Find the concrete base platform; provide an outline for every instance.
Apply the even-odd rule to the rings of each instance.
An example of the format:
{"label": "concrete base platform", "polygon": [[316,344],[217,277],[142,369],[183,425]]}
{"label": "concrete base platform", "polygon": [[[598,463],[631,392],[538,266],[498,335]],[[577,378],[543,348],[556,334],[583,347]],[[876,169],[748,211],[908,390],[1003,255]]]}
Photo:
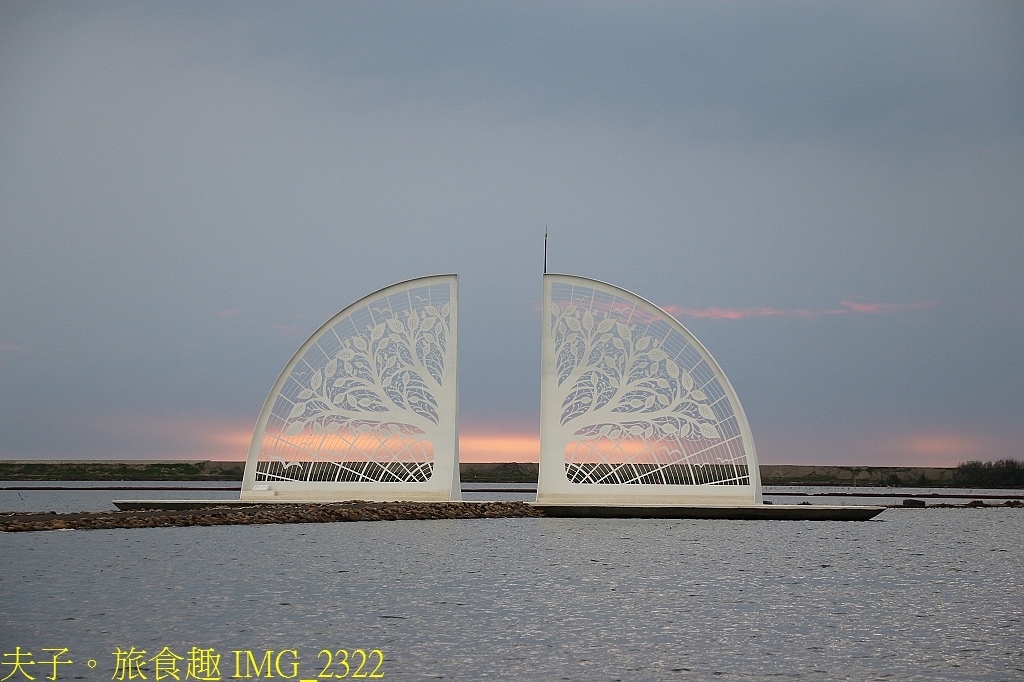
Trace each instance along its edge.
{"label": "concrete base platform", "polygon": [[[869,520],[884,511],[886,507],[843,505],[691,505],[599,505],[526,503],[550,517],[600,518],[644,518],[766,520],[815,520],[858,521]],[[321,504],[369,504],[364,501],[339,502],[335,500],[311,500],[291,501],[270,499],[257,501],[249,500],[114,500],[113,504],[121,511],[180,511],[218,508],[241,509],[253,507],[302,506]],[[435,502],[419,502],[410,504],[427,506],[447,504]],[[488,504],[474,501],[463,504]]]}
{"label": "concrete base platform", "polygon": [[863,521],[871,519],[884,511],[886,507],[876,506],[804,505],[783,505],[761,504],[736,506],[714,505],[698,506],[640,505],[596,505],[533,503],[533,507],[552,517],[603,518],[660,518],[685,519],[769,520],[808,520]]}

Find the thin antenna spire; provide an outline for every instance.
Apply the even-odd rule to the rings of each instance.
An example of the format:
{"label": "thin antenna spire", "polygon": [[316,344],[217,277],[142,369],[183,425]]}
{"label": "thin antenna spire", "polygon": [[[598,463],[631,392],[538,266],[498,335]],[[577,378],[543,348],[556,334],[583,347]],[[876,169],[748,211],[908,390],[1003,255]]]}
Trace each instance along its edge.
{"label": "thin antenna spire", "polygon": [[543,273],[546,274],[547,272],[547,251],[548,231],[548,227],[549,226],[545,225],[544,246],[544,256]]}

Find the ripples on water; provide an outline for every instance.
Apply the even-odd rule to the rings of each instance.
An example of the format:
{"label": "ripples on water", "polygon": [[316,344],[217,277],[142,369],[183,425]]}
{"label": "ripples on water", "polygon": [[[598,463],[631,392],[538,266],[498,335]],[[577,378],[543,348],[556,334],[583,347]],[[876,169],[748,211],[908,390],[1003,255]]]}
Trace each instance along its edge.
{"label": "ripples on water", "polygon": [[[314,524],[0,534],[0,649],[68,647],[75,664],[62,669],[59,679],[111,680],[114,647],[146,649],[150,657],[166,645],[180,655],[197,645],[221,651],[223,679],[233,675],[232,649],[299,649],[301,679],[315,679],[320,649],[382,649],[386,679],[651,680],[674,679],[799,680],[1024,680],[1021,631],[1024,626],[1024,509],[895,509],[868,523],[664,520],[521,519]],[[94,671],[80,664],[90,657],[101,661]]]}

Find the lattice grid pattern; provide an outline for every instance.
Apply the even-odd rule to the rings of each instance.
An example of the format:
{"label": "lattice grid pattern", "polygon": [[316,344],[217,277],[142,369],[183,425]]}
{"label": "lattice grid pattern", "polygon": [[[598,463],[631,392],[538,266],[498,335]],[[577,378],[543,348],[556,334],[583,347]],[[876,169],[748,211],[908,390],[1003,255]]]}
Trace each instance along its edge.
{"label": "lattice grid pattern", "polygon": [[431,433],[454,423],[454,389],[447,374],[455,359],[450,357],[453,283],[446,282],[426,284],[415,279],[406,287],[392,287],[377,299],[365,300],[336,316],[312,338],[280,388],[264,430],[256,468],[256,481],[360,482],[383,483],[428,481],[433,473],[434,453]]}
{"label": "lattice grid pattern", "polygon": [[583,484],[751,485],[747,455],[737,415],[720,378],[678,322],[652,305],[643,305],[594,286],[556,281],[551,284],[550,328],[557,378],[557,396],[564,436],[565,473],[569,482]]}

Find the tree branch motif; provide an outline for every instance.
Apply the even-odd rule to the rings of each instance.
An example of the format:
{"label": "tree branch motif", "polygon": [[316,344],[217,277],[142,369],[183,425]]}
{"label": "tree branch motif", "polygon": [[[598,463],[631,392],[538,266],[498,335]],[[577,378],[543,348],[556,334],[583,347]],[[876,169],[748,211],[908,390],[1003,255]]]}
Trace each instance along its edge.
{"label": "tree branch motif", "polygon": [[594,313],[580,305],[569,304],[564,307],[553,305],[551,322],[555,346],[556,368],[562,408],[561,424],[576,427],[576,437],[584,439],[606,437],[614,440],[619,438],[717,440],[722,438],[717,427],[718,417],[703,390],[697,387],[690,372],[681,368],[661,347],[661,341],[635,332],[636,325],[629,325],[605,312]]}
{"label": "tree branch motif", "polygon": [[562,411],[560,422],[574,446],[566,451],[566,476],[574,483],[616,484],[620,483],[749,484],[745,461],[712,457],[711,450],[726,442],[719,429],[720,421],[731,416],[731,405],[726,401],[719,411],[687,368],[682,368],[662,347],[664,340],[643,333],[641,325],[627,323],[634,313],[614,305],[597,307],[592,303],[565,301],[561,306],[552,302],[551,324],[559,399]]}
{"label": "tree branch motif", "polygon": [[423,305],[396,316],[387,307],[370,309],[374,324],[342,340],[340,350],[321,367],[310,367],[315,371],[303,380],[303,387],[285,420],[283,436],[302,448],[317,447],[326,435],[334,435],[354,448],[360,442],[386,448],[389,441],[420,440],[443,419],[435,394],[440,391],[444,377],[446,347],[450,332],[450,303],[441,306]]}

